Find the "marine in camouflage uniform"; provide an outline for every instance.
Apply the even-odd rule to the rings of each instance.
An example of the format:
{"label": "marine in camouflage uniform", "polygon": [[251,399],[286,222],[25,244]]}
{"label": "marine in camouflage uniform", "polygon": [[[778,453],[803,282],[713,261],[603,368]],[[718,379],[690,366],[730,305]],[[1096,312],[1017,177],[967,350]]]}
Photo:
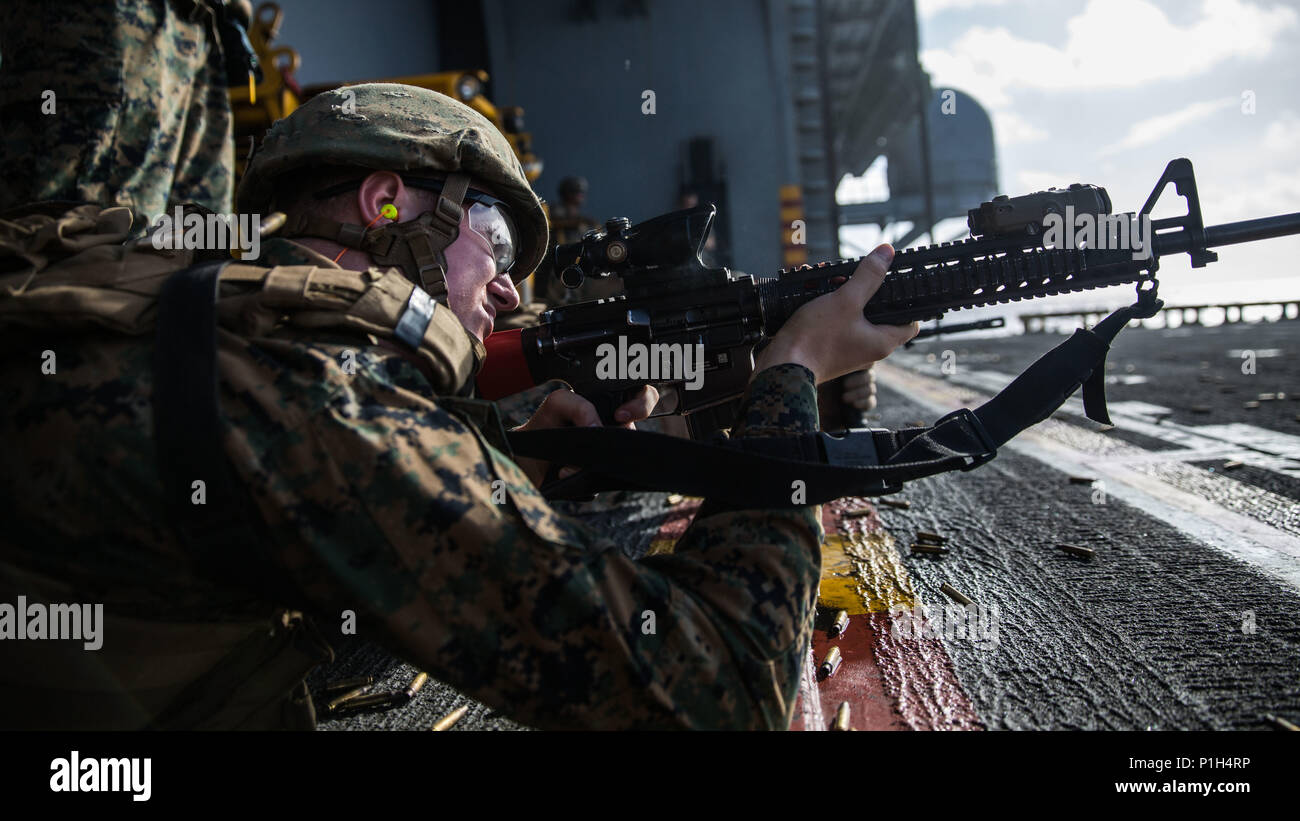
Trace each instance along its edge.
{"label": "marine in camouflage uniform", "polygon": [[[130,206],[149,218],[181,203],[194,202],[224,214],[231,209],[234,163],[231,114],[224,58],[211,7],[197,0],[98,0],[92,3],[57,3],[46,0],[7,0],[0,8],[0,119],[4,124],[4,149],[0,167],[0,210],[42,200],[71,200]],[[53,113],[43,112],[52,103]]]}
{"label": "marine in camouflage uniform", "polygon": [[559,245],[580,241],[589,231],[602,229],[601,224],[582,211],[588,184],[583,177],[565,177],[559,184],[559,202],[550,207],[550,220],[552,235],[550,252],[539,271],[541,282],[540,291],[548,305],[561,305],[578,303],[615,296],[625,291],[620,277],[588,278],[575,288],[568,288],[559,278],[555,269],[553,256],[554,248]]}
{"label": "marine in camouflage uniform", "polygon": [[[258,265],[227,265],[219,303],[219,363],[225,453],[273,536],[265,546],[230,545],[248,552],[250,576],[272,565],[290,580],[272,600],[251,587],[202,577],[167,521],[151,431],[152,339],[157,289],[167,274],[190,264],[192,253],[117,244],[127,236],[119,216],[89,207],[80,213],[0,225],[0,306],[0,338],[5,346],[0,398],[11,411],[0,425],[0,515],[5,519],[0,579],[23,580],[23,589],[56,601],[102,601],[110,614],[168,624],[248,622],[278,606],[303,610],[332,627],[346,609],[357,612],[359,631],[435,677],[527,724],[545,728],[786,728],[791,720],[820,577],[820,524],[813,507],[776,511],[703,509],[671,554],[632,561],[610,540],[555,512],[475,417],[474,404],[453,397],[481,366],[484,347],[439,303],[417,351],[394,344],[381,307],[403,306],[415,287],[395,269],[349,272],[297,242],[271,238]],[[408,152],[407,169],[432,162],[479,177],[506,162],[491,183],[528,185],[504,138],[469,109],[425,90],[378,85],[355,87],[357,110],[388,142],[358,139],[371,167],[394,167],[394,146]],[[751,382],[734,436],[811,433],[818,425],[812,372],[789,363],[763,370]],[[240,193],[256,206],[263,176],[293,166],[282,151],[308,148],[344,123],[335,94],[327,92],[273,128]],[[521,254],[529,270],[545,246],[544,224]],[[41,373],[44,350],[57,353],[57,372]],[[168,661],[168,647],[140,651],[156,664]],[[518,188],[503,195],[525,203]]]}

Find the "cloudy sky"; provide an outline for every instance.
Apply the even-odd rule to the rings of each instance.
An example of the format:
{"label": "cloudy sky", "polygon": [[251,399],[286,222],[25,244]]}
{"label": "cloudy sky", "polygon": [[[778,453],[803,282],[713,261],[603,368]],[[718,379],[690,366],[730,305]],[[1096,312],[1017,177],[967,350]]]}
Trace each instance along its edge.
{"label": "cloudy sky", "polygon": [[[1016,195],[1079,181],[1106,186],[1117,211],[1138,210],[1169,159],[1184,156],[1193,160],[1207,225],[1300,210],[1300,0],[918,0],[922,62],[936,88],[956,88],[973,95],[989,112],[993,120],[1001,192]],[[1172,305],[1201,301],[1300,298],[1300,237],[1221,248],[1220,261],[1200,270],[1190,269],[1186,255],[1161,262],[1161,291]],[[1057,299],[1094,305],[1117,305],[1126,300],[1127,290],[1112,290]],[[846,228],[842,237],[858,245],[872,245],[880,234],[874,227]],[[880,185],[875,179],[841,185],[841,199],[858,198]],[[948,221],[937,230],[940,239],[953,239],[965,229],[963,221]],[[1253,98],[1254,114],[1243,102]]]}

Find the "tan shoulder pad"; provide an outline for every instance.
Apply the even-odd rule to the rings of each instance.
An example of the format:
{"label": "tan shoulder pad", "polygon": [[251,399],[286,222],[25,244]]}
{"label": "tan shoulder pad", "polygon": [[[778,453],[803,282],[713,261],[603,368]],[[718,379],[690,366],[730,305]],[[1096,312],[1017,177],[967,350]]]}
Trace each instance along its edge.
{"label": "tan shoulder pad", "polygon": [[234,263],[222,270],[222,282],[261,284],[259,304],[296,326],[309,328],[348,327],[400,342],[417,354],[430,366],[437,393],[455,394],[476,375],[486,354],[483,344],[472,336],[449,308],[434,301],[424,290],[418,288],[396,269],[359,271],[303,265],[268,268]]}

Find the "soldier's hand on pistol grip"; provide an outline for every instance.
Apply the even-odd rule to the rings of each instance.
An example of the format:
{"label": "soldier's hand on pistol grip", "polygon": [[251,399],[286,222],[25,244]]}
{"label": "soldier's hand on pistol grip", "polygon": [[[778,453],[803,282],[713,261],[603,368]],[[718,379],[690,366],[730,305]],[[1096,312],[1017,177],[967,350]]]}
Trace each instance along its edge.
{"label": "soldier's hand on pistol grip", "polygon": [[[573,426],[598,426],[602,424],[596,407],[588,400],[569,389],[555,391],[549,394],[526,423],[515,429],[522,431]],[[636,422],[648,418],[659,400],[659,392],[653,387],[645,384],[633,398],[619,406],[615,413],[617,426],[633,430]],[[540,487],[546,477],[550,464],[541,460],[522,457],[516,461],[535,485]],[[572,467],[565,467],[557,475],[563,479],[577,470]]]}
{"label": "soldier's hand on pistol grip", "polygon": [[845,376],[842,382],[842,401],[844,405],[865,412],[873,411],[877,405],[875,380],[873,370],[869,367],[865,370],[852,373]]}

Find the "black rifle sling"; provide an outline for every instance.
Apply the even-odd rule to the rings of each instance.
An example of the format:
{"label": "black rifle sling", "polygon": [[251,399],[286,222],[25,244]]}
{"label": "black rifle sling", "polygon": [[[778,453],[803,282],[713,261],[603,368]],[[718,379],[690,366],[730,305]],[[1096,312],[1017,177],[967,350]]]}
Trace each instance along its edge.
{"label": "black rifle sling", "polygon": [[709,444],[662,435],[615,428],[569,428],[509,433],[510,446],[516,454],[586,469],[568,478],[548,484],[542,491],[552,499],[578,499],[603,490],[665,491],[705,497],[732,508],[783,507],[823,503],[848,495],[883,495],[900,489],[903,482],[953,470],[970,470],[994,458],[996,449],[1027,428],[1048,418],[1083,384],[1086,415],[1108,424],[1104,392],[1105,359],[1111,341],[1130,319],[1153,315],[1160,302],[1140,297],[1138,304],[1117,310],[1091,330],[1082,329],[1039,359],[1002,391],[975,410],[962,409],[949,414],[930,427],[895,430],[858,430],[838,435],[814,433],[792,437],[740,438]]}
{"label": "black rifle sling", "polygon": [[[878,495],[899,490],[902,482],[950,470],[969,469],[991,459],[997,450],[972,412],[963,409],[942,419],[935,427],[895,431],[858,431],[843,435],[811,433],[794,437],[740,438],[710,444],[653,433],[614,428],[567,428],[509,433],[510,444],[515,453],[588,469],[543,489],[549,498],[582,498],[603,490],[671,491],[708,498],[734,508],[787,507],[825,502],[848,495]],[[880,453],[893,455],[889,464],[880,464]]]}
{"label": "black rifle sling", "polygon": [[[217,327],[216,308],[220,272],[230,260],[200,262],[171,275],[159,291],[152,405],[156,459],[170,519],[200,567],[210,576],[259,593],[280,604],[297,590],[287,573],[265,555],[266,546],[272,543],[267,527],[250,496],[234,476],[223,445],[217,365]],[[204,482],[204,503],[197,503],[195,481]]]}
{"label": "black rifle sling", "polygon": [[[1119,332],[1132,320],[1153,317],[1163,306],[1164,302],[1156,298],[1155,289],[1140,290],[1137,302],[1130,306],[1116,310],[1095,326],[1091,331],[1108,346]],[[1082,396],[1086,415],[1095,421],[1108,425],[1112,424],[1108,412],[1105,394],[1105,354],[1103,353],[1101,361],[1084,383]]]}
{"label": "black rifle sling", "polygon": [[[160,290],[153,378],[154,441],[158,468],[170,520],[204,576],[256,592],[279,608],[295,588],[285,572],[263,555],[270,541],[259,511],[235,479],[224,450],[218,386],[216,300],[224,260],[197,264],[172,274]],[[303,682],[309,670],[334,658],[332,650],[307,616],[278,614],[269,620],[270,631],[258,630],[176,698],[149,726],[162,729],[231,728],[262,729],[309,729],[315,726],[315,708]],[[204,482],[203,504],[197,503],[195,481]]]}
{"label": "black rifle sling", "polygon": [[227,261],[202,262],[170,275],[159,295],[153,393],[154,436],[157,462],[171,519],[197,562],[207,573],[243,584],[258,583],[248,564],[249,557],[264,543],[256,529],[260,516],[249,516],[248,503],[233,480],[223,445],[217,372],[216,301],[219,276]]}

